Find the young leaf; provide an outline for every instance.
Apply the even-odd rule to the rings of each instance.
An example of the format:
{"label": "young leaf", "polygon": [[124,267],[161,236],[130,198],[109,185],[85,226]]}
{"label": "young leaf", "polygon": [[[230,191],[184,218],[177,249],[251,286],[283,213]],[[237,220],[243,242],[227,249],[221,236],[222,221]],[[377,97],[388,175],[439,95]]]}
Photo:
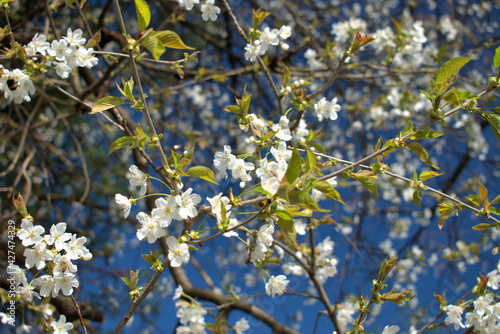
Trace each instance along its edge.
{"label": "young leaf", "polygon": [[432,178],[435,177],[442,175],[442,173],[438,173],[433,171],[425,171],[420,174],[419,180],[422,181],[422,182]]}
{"label": "young leaf", "polygon": [[225,108],[222,110],[237,114],[241,114],[241,111],[239,107],[235,105],[230,105]]}
{"label": "young leaf", "polygon": [[200,178],[207,181],[211,182],[215,184],[218,184],[215,180],[213,171],[207,167],[203,166],[194,166],[196,167],[192,167],[186,172],[189,174]]}
{"label": "young leaf", "polygon": [[298,247],[297,243],[296,242],[296,230],[293,223],[293,220],[284,219],[280,217],[276,223],[280,228],[289,243],[296,247]]}
{"label": "young leaf", "polygon": [[329,182],[325,181],[316,181],[313,186],[314,188],[315,189],[321,192],[326,196],[330,198],[345,204],[342,200],[340,195],[332,186]]}
{"label": "young leaf", "polygon": [[437,132],[429,130],[423,130],[416,132],[416,133],[408,138],[411,140],[418,140],[423,139],[436,138],[444,135],[444,133]]}
{"label": "young leaf", "polygon": [[413,193],[413,200],[415,204],[419,207],[421,207],[420,205],[421,195],[421,191],[416,189],[415,189]]}
{"label": "young leaf", "polygon": [[172,31],[167,30],[163,31],[160,31],[154,34],[153,36],[159,40],[165,47],[177,49],[188,49],[192,50],[195,49],[191,47],[186,45],[182,40],[177,33],[176,33]]}
{"label": "young leaf", "polygon": [[118,106],[124,104],[124,102],[122,98],[112,96],[108,96],[100,99],[94,104],[90,113],[91,114],[93,114],[107,110]]}
{"label": "young leaf", "polygon": [[291,78],[291,73],[288,67],[284,65],[283,66],[283,73],[284,87],[287,87],[289,85]]}
{"label": "young leaf", "polygon": [[292,155],[287,169],[285,175],[287,182],[291,184],[292,183],[297,179],[300,174],[302,161],[300,154],[296,147],[295,147],[293,151],[292,150]]}
{"label": "young leaf", "polygon": [[367,177],[357,177],[356,179],[376,198],[378,201],[378,191],[376,185],[373,180]]}
{"label": "young leaf", "polygon": [[146,1],[144,0],[135,0],[136,9],[137,17],[138,21],[139,31],[141,31],[147,28],[150,22],[151,16],[150,10],[148,5]]}
{"label": "young leaf", "polygon": [[487,193],[488,193],[486,188],[480,183],[479,184],[479,190],[481,201],[483,204],[484,205],[487,201]]}
{"label": "young leaf", "polygon": [[107,155],[109,155],[115,151],[125,146],[127,146],[132,145],[135,141],[136,140],[134,136],[126,136],[116,139],[111,145],[109,151]]}
{"label": "young leaf", "polygon": [[436,86],[446,84],[448,80],[454,76],[456,72],[457,72],[468,62],[476,56],[472,56],[470,57],[458,57],[451,59],[443,64],[438,70],[436,74],[435,80]]}
{"label": "young leaf", "polygon": [[150,36],[146,38],[145,38],[142,44],[147,50],[151,53],[155,60],[158,60],[165,51],[165,48],[159,39],[158,39],[154,36]]}
{"label": "young leaf", "polygon": [[496,114],[497,113],[487,111],[483,111],[481,115],[490,125],[498,141],[500,141],[500,115]]}
{"label": "young leaf", "polygon": [[314,153],[308,148],[307,149],[307,157],[306,172],[307,172],[316,166],[316,157]]}
{"label": "young leaf", "polygon": [[94,36],[90,38],[85,47],[88,49],[88,48],[92,48],[96,46],[101,40],[101,29],[99,29],[94,35]]}
{"label": "young leaf", "polygon": [[436,169],[439,169],[439,167],[433,164],[430,160],[429,155],[422,145],[420,143],[416,142],[412,142],[407,145],[407,148],[420,158],[422,161],[426,163],[432,167]]}
{"label": "young leaf", "polygon": [[495,67],[498,68],[500,67],[500,45],[495,51],[495,53],[493,61]]}

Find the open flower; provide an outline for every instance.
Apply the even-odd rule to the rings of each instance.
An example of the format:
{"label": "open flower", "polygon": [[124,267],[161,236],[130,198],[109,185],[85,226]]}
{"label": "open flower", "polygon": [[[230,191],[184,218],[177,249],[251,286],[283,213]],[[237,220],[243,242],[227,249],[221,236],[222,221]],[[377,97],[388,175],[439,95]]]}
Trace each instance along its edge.
{"label": "open flower", "polygon": [[132,205],[129,199],[126,197],[120,194],[116,194],[115,196],[115,200],[124,214],[124,218],[127,218],[130,213],[131,207]]}
{"label": "open flower", "polygon": [[196,205],[201,201],[201,197],[197,194],[191,194],[193,189],[189,187],[183,194],[175,196],[175,200],[178,206],[179,206],[178,210],[178,214],[182,219],[186,219],[189,217],[195,217],[197,213]]}
{"label": "open flower", "polygon": [[132,186],[139,186],[141,187],[140,191],[140,195],[143,196],[146,194],[146,189],[147,185],[148,175],[144,173],[135,165],[131,165],[129,169],[130,173],[129,172],[127,176],[129,179],[129,181]]}
{"label": "open flower", "polygon": [[136,217],[143,226],[138,230],[136,234],[138,239],[142,240],[147,237],[148,242],[151,243],[155,242],[159,238],[166,236],[166,231],[162,228],[158,219],[153,219],[143,212],[140,212]]}
{"label": "open flower", "polygon": [[179,243],[177,239],[173,236],[169,236],[166,241],[169,248],[168,254],[168,258],[170,262],[171,267],[179,267],[183,263],[189,263],[190,255],[187,243]]}
{"label": "open flower", "polygon": [[287,285],[290,282],[285,278],[288,278],[284,275],[279,275],[275,277],[274,275],[270,277],[268,282],[265,287],[267,295],[272,295],[273,299],[275,295],[276,294],[281,295],[285,292]]}

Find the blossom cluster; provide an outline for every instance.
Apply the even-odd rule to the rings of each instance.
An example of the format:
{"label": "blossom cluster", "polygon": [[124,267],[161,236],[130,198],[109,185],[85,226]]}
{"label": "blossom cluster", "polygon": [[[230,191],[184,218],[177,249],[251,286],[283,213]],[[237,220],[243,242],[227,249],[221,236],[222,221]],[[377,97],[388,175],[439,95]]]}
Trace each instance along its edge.
{"label": "blossom cluster", "polygon": [[290,26],[285,25],[277,29],[271,29],[267,26],[261,33],[260,38],[246,45],[245,49],[245,59],[251,62],[255,62],[259,56],[263,56],[267,51],[271,45],[276,46],[280,46],[283,50],[287,50],[289,47],[289,45],[279,40],[284,40],[288,39],[291,35],[292,30]]}
{"label": "blossom cluster", "polygon": [[[181,285],[179,285],[174,292],[173,300],[177,309],[176,315],[179,319],[180,326],[175,329],[177,334],[191,333],[204,334],[206,333],[205,326],[206,325],[204,316],[207,314],[207,310],[203,307],[201,303],[194,301],[189,302],[181,298],[182,294],[184,297],[191,298],[184,293]],[[250,328],[247,320],[243,317],[235,323],[235,325],[231,328],[238,334],[242,334]]]}
{"label": "blossom cluster", "polygon": [[[70,27],[67,31],[67,35],[58,40],[53,40],[51,43],[47,42],[46,36],[42,34],[36,34],[30,42],[24,46],[25,56],[36,60],[40,54],[46,66],[54,66],[57,74],[62,78],[68,78],[74,67],[84,67],[91,68],[98,63],[98,59],[93,55],[94,49],[85,47],[86,39],[82,37],[83,33],[81,29],[73,31]],[[19,69],[9,70],[0,65],[0,91],[2,91],[8,103],[13,102],[19,104],[24,101],[28,102],[32,101],[30,95],[34,94],[36,90],[34,85],[30,77]]]}
{"label": "blossom cluster", "polygon": [[[487,293],[480,296],[472,303],[472,307],[468,307],[465,316],[465,322],[463,322],[462,315],[465,309],[460,305],[448,305],[442,308],[446,313],[446,317],[444,321],[446,325],[453,325],[455,330],[459,330],[459,328],[469,328],[473,327],[475,332],[489,334],[500,333],[500,303],[491,293]],[[500,274],[500,262],[498,262],[496,269],[492,271],[487,275],[488,279],[487,285],[491,290],[499,290]]]}
{"label": "blossom cluster", "polygon": [[[26,301],[32,301],[34,296],[38,298],[52,296],[54,299],[61,291],[63,295],[68,296],[73,293],[73,289],[79,287],[79,282],[76,276],[77,266],[71,261],[82,259],[87,261],[91,259],[92,255],[88,249],[84,245],[87,240],[85,237],[78,237],[76,235],[66,232],[66,223],[62,222],[51,226],[50,230],[50,234],[42,235],[45,231],[44,227],[38,225],[34,226],[30,220],[24,219],[21,224],[21,228],[17,233],[18,238],[22,241],[22,245],[26,247],[24,252],[26,269],[35,268],[40,271],[45,268],[47,273],[33,279],[29,284],[25,274],[25,270],[16,265],[8,267],[8,271],[15,279],[16,292]],[[34,290],[38,285],[40,288],[39,293]]]}
{"label": "blossom cluster", "polygon": [[[216,0],[206,0],[204,4],[200,6],[202,14],[202,19],[205,21],[216,21],[218,15],[221,11],[219,7],[214,4]],[[177,0],[178,4],[184,9],[189,11],[193,9],[195,4],[199,4],[201,0]]]}
{"label": "blossom cluster", "polygon": [[[337,274],[338,270],[337,269],[338,260],[333,256],[334,246],[334,242],[330,238],[330,236],[328,236],[320,243],[316,245],[315,250],[316,255],[314,260],[316,260],[315,265],[317,269],[317,273],[316,273],[318,280],[323,284],[328,278],[333,277]],[[297,276],[306,275],[308,273],[304,271],[303,267],[296,263],[291,262],[287,262],[282,265],[283,272],[286,274],[292,274]],[[302,258],[303,256],[301,252],[297,252],[297,257]]]}

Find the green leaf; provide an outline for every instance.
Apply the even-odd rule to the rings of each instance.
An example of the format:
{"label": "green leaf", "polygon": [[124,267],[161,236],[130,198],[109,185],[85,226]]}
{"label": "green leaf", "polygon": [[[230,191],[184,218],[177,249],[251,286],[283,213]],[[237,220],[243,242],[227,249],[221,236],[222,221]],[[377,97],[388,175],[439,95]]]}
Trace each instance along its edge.
{"label": "green leaf", "polygon": [[90,38],[85,47],[88,49],[88,48],[92,48],[97,45],[101,40],[101,29],[99,29],[97,33],[91,38]]}
{"label": "green leaf", "polygon": [[235,105],[230,105],[225,108],[222,110],[237,114],[241,114],[241,111],[239,107]]}
{"label": "green leaf", "polygon": [[476,195],[472,194],[466,197],[470,202],[479,207],[481,205],[481,201],[479,197]]}
{"label": "green leaf", "polygon": [[481,223],[472,227],[473,230],[485,230],[490,229],[496,227],[496,224],[493,224]]}
{"label": "green leaf", "polygon": [[326,150],[325,149],[321,144],[315,143],[312,143],[309,145],[317,150],[315,151],[323,154],[326,154]]}
{"label": "green leaf", "polygon": [[287,87],[289,85],[291,78],[291,73],[288,67],[284,65],[283,66],[283,73],[284,87]]}
{"label": "green leaf", "polygon": [[419,207],[421,207],[420,205],[421,195],[421,191],[416,189],[415,189],[413,193],[413,200],[415,204]]}
{"label": "green leaf", "polygon": [[129,279],[125,277],[120,277],[131,290],[133,289],[133,286],[130,280],[131,279]]}
{"label": "green leaf", "polygon": [[165,48],[159,39],[158,39],[154,36],[149,36],[143,40],[142,45],[151,53],[155,60],[158,60],[165,51]]}
{"label": "green leaf", "polygon": [[178,166],[180,162],[180,158],[178,154],[173,150],[171,150],[172,156],[174,163],[175,169],[177,169],[177,165]]}
{"label": "green leaf", "polygon": [[170,48],[177,49],[188,49],[193,50],[194,48],[187,46],[182,40],[177,33],[176,33],[172,31],[167,30],[163,31],[160,31],[153,34],[151,34],[161,42],[163,46]]}
{"label": "green leaf", "polygon": [[136,10],[138,22],[139,31],[141,31],[147,28],[150,22],[151,16],[150,10],[148,5],[145,0],[135,0]]}
{"label": "green leaf", "polygon": [[480,198],[482,203],[485,204],[487,201],[487,193],[488,193],[486,188],[480,183],[479,184],[479,192],[481,197]]}
{"label": "green leaf", "polygon": [[431,162],[429,158],[429,154],[427,152],[421,144],[417,142],[412,142],[407,145],[407,148],[420,158],[422,161],[426,163],[432,167],[436,169],[440,169],[439,168]]}
{"label": "green leaf", "polygon": [[207,181],[211,182],[215,184],[218,184],[215,180],[213,171],[209,168],[204,166],[194,166],[196,167],[192,167],[186,172],[189,174],[200,178]]}
{"label": "green leaf", "polygon": [[400,134],[401,137],[412,131],[413,125],[411,121],[408,121],[405,127]]}
{"label": "green leaf", "polygon": [[289,243],[296,247],[298,247],[297,243],[296,242],[296,230],[294,226],[293,220],[284,219],[280,217],[276,223],[280,228]]}
{"label": "green leaf", "polygon": [[136,139],[134,136],[125,136],[117,139],[111,144],[110,149],[107,155],[109,155],[115,151],[123,147],[128,146],[134,144],[134,143]]}
{"label": "green leaf", "polygon": [[302,160],[299,152],[296,146],[292,152],[292,155],[285,174],[286,180],[290,184],[294,182],[298,177],[300,175],[301,171]]}
{"label": "green leaf", "polygon": [[134,101],[133,91],[134,83],[132,76],[124,85],[124,92],[127,97],[130,101]]}
{"label": "green leaf", "polygon": [[118,106],[124,104],[124,102],[122,98],[112,96],[108,96],[100,99],[94,104],[90,113],[91,114],[93,114],[107,110]]}
{"label": "green leaf", "polygon": [[491,203],[490,201],[490,205],[491,205],[495,204],[500,203],[500,195],[498,195]]}
{"label": "green leaf", "polygon": [[487,111],[483,111],[481,116],[489,123],[498,141],[500,141],[500,115],[496,114],[497,113]]}
{"label": "green leaf", "polygon": [[493,62],[495,67],[498,68],[500,67],[500,45],[495,51],[495,56],[494,54]]}
{"label": "green leaf", "polygon": [[472,56],[470,57],[459,57],[453,58],[443,64],[438,70],[436,74],[435,81],[436,85],[441,85],[446,84],[448,80],[454,76],[456,72],[457,72],[468,62],[476,56]]}
{"label": "green leaf", "polygon": [[495,207],[491,206],[489,206],[488,209],[489,212],[494,214],[496,215],[500,215],[500,210]]}
{"label": "green leaf", "polygon": [[437,132],[429,130],[423,130],[416,132],[416,133],[408,138],[411,140],[418,140],[423,139],[436,138],[444,135],[444,133]]}
{"label": "green leaf", "polygon": [[288,211],[284,210],[277,210],[275,213],[278,217],[283,219],[286,220],[293,220],[293,218],[291,214]]}
{"label": "green leaf", "polygon": [[367,177],[357,177],[357,180],[374,196],[378,201],[378,191],[376,185],[373,180]]}
{"label": "green leaf", "polygon": [[335,190],[329,182],[325,181],[316,181],[313,186],[314,188],[315,189],[319,191],[329,198],[333,199],[342,203],[345,204],[341,198],[340,194]]}
{"label": "green leaf", "polygon": [[316,165],[316,157],[314,153],[307,147],[307,155],[306,168],[306,172],[309,172],[312,168],[314,171],[314,169]]}
{"label": "green leaf", "polygon": [[462,106],[462,100],[474,100],[479,98],[480,96],[475,94],[475,93],[467,91],[457,91],[453,89],[452,89],[443,96],[443,99],[451,103]]}
{"label": "green leaf", "polygon": [[419,180],[422,181],[422,182],[432,178],[435,177],[442,175],[442,173],[438,173],[433,171],[425,171],[420,174]]}

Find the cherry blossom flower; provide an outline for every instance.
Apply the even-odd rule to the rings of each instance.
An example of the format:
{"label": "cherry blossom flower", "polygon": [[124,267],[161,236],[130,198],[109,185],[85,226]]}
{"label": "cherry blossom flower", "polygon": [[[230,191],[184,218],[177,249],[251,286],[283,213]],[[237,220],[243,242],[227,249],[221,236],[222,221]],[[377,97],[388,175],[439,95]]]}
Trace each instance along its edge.
{"label": "cherry blossom flower", "polygon": [[179,243],[177,239],[173,236],[169,236],[166,241],[169,248],[168,254],[168,258],[170,262],[171,267],[179,267],[183,263],[189,263],[190,255],[188,245],[185,243]]}
{"label": "cherry blossom flower", "polygon": [[34,265],[39,271],[46,265],[45,261],[49,261],[54,259],[54,255],[46,248],[46,243],[41,242],[37,244],[32,248],[26,248],[24,252],[25,259],[25,265],[27,269],[32,268]]}
{"label": "cherry blossom flower", "polygon": [[71,46],[82,46],[86,43],[86,39],[82,37],[83,33],[82,29],[77,29],[74,31],[70,28],[67,29],[67,34],[63,39],[67,41],[67,43]]}
{"label": "cherry blossom flower", "polygon": [[23,219],[21,223],[21,229],[17,233],[18,238],[22,241],[22,245],[26,247],[31,245],[40,243],[44,239],[40,235],[45,232],[45,229],[39,225],[33,226],[33,223],[27,219]]}
{"label": "cherry blossom flower", "polygon": [[54,330],[53,334],[68,334],[68,332],[75,326],[70,322],[66,322],[66,318],[65,315],[61,315],[58,321],[54,321],[50,324]]}
{"label": "cherry blossom flower", "polygon": [[119,206],[121,210],[122,210],[124,214],[124,218],[126,218],[129,216],[132,204],[128,198],[120,194],[116,194],[115,197],[115,201]]}
{"label": "cherry blossom flower", "polygon": [[232,206],[229,204],[230,202],[229,198],[226,196],[222,196],[222,193],[219,193],[219,194],[211,198],[206,197],[209,203],[210,203],[212,208],[211,209],[212,213],[216,214],[217,218],[217,220],[221,220],[222,209],[222,205],[224,205],[226,212],[226,213],[230,210]]}
{"label": "cherry blossom flower", "polygon": [[291,36],[292,32],[292,28],[290,26],[284,25],[282,26],[281,26],[278,33],[279,33],[279,37],[282,39],[287,39]]}
{"label": "cherry blossom flower", "polygon": [[74,274],[70,273],[67,274],[54,276],[55,285],[54,286],[54,293],[58,293],[61,289],[63,295],[68,296],[72,294],[73,292],[73,288],[78,288],[79,286],[79,282]]}
{"label": "cherry blossom flower", "polygon": [[138,221],[143,225],[136,233],[137,239],[142,240],[147,237],[148,242],[151,243],[155,242],[159,238],[166,236],[166,231],[162,227],[158,219],[153,219],[144,212],[139,212],[136,217]]}
{"label": "cherry blossom flower", "polygon": [[29,284],[23,284],[22,286],[18,286],[16,292],[16,293],[20,294],[22,299],[29,302],[33,301],[33,297],[40,299],[40,295],[35,291],[34,292],[35,287],[33,285]]}
{"label": "cherry blossom flower", "polygon": [[339,104],[337,104],[337,98],[335,98],[331,101],[330,102],[325,99],[327,98],[323,98],[314,105],[315,111],[319,121],[321,121],[325,118],[330,118],[331,120],[335,120],[339,117],[337,113],[341,108]]}
{"label": "cherry blossom flower", "polygon": [[233,329],[236,333],[237,334],[241,334],[250,328],[250,327],[247,320],[243,317],[241,319],[236,322],[233,328]]}
{"label": "cherry blossom flower", "polygon": [[286,278],[288,278],[284,275],[279,275],[277,276],[271,276],[268,281],[266,285],[265,284],[266,293],[274,298],[275,294],[281,295],[286,291],[286,287],[289,282]]}
{"label": "cherry blossom flower", "polygon": [[262,251],[265,252],[269,251],[269,247],[271,246],[273,241],[274,226],[275,225],[271,224],[269,225],[265,225],[261,226],[258,232],[257,231],[256,247]]}
{"label": "cherry blossom flower", "polygon": [[183,219],[191,218],[196,216],[198,212],[196,208],[196,204],[197,204],[201,201],[201,197],[197,194],[191,194],[193,189],[190,188],[180,195],[175,195],[175,200],[178,206],[178,215]]}
{"label": "cherry blossom flower", "polygon": [[185,9],[189,11],[189,10],[193,9],[194,5],[195,4],[199,4],[199,0],[177,0],[178,4]]}
{"label": "cherry blossom flower", "polygon": [[53,40],[50,47],[47,49],[47,53],[51,56],[55,57],[56,60],[61,61],[61,62],[66,60],[66,58],[70,56],[71,52],[72,51],[68,48],[68,44],[66,40],[62,39],[63,40]]}
{"label": "cherry blossom flower", "polygon": [[258,40],[252,43],[247,45],[244,49],[245,50],[245,54],[244,55],[246,60],[252,62],[256,61],[257,57],[262,54],[261,47],[261,42]]}
{"label": "cherry blossom flower", "polygon": [[24,284],[28,284],[25,273],[25,270],[21,269],[18,265],[9,265],[7,268],[7,274],[15,278],[15,285],[18,286]]}
{"label": "cherry blossom flower", "polygon": [[54,245],[55,249],[59,251],[63,250],[65,246],[65,242],[71,239],[72,235],[71,233],[65,232],[67,225],[63,221],[59,223],[51,226],[50,230],[50,234],[44,236],[45,242],[49,245]]}
{"label": "cherry blossom flower", "polygon": [[131,165],[129,168],[130,174],[129,172],[127,176],[129,179],[129,181],[132,186],[139,186],[141,187],[140,192],[140,196],[144,196],[146,193],[146,189],[147,185],[148,175],[144,173],[135,165]]}
{"label": "cherry blossom flower", "polygon": [[281,161],[288,161],[291,159],[292,151],[287,149],[287,144],[283,141],[281,141],[278,145],[277,149],[273,147],[270,150],[271,153],[278,162]]}
{"label": "cherry blossom flower", "polygon": [[385,326],[384,330],[383,330],[382,334],[393,334],[397,333],[400,329],[400,327],[398,326],[392,325],[394,326]]}
{"label": "cherry blossom flower", "polygon": [[202,15],[202,19],[207,22],[210,18],[211,21],[215,21],[217,20],[217,16],[221,11],[219,7],[214,5],[214,0],[206,0],[205,5],[204,3],[201,7]]}
{"label": "cherry blossom flower", "polygon": [[227,170],[229,165],[232,161],[236,159],[235,155],[231,154],[231,147],[227,145],[224,146],[224,151],[222,152],[216,152],[214,156],[214,160],[213,160],[215,168],[218,170],[217,177],[226,178],[228,177],[226,170]]}
{"label": "cherry blossom flower", "polygon": [[163,198],[159,198],[155,200],[156,207],[152,211],[152,216],[160,220],[160,227],[168,227],[173,219],[176,220],[183,220],[179,215],[179,208],[176,202],[175,196],[171,196],[167,199]]}
{"label": "cherry blossom flower", "polygon": [[277,28],[272,30],[268,27],[266,27],[262,33],[259,39],[261,47],[261,52],[264,53],[266,52],[270,44],[275,46],[279,44],[278,32]]}
{"label": "cherry blossom flower", "polygon": [[67,243],[65,245],[65,249],[70,259],[75,260],[81,258],[87,259],[90,253],[88,249],[84,246],[87,240],[86,237],[82,237],[76,238],[76,235],[72,235],[71,240]]}
{"label": "cherry blossom flower", "polygon": [[47,297],[51,295],[54,299],[58,294],[58,293],[54,291],[55,283],[53,276],[49,275],[43,275],[42,277],[36,278],[31,283],[35,286],[40,286],[40,292],[39,292],[42,297]]}
{"label": "cherry blossom flower", "polygon": [[446,325],[453,324],[456,331],[460,328],[465,328],[465,326],[462,322],[461,316],[463,312],[463,308],[459,306],[451,305],[447,305],[442,309],[446,312],[447,316],[444,321]]}

